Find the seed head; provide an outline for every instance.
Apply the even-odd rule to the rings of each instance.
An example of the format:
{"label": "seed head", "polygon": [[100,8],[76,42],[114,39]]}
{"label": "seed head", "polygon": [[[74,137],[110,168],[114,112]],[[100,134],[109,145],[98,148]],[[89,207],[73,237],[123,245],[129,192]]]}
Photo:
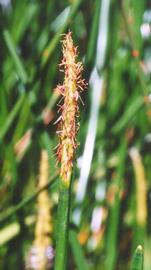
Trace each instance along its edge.
{"label": "seed head", "polygon": [[[73,42],[70,31],[64,37],[62,42],[63,46],[63,58],[61,63],[59,66],[61,71],[65,73],[63,85],[58,85],[56,89],[62,96],[61,102],[58,104],[61,114],[57,120],[58,124],[58,129],[57,133],[59,137],[59,143],[57,151],[57,156],[58,160],[61,164],[61,169],[60,173],[62,181],[65,185],[69,186],[71,177],[74,156],[77,145],[77,141],[76,137],[79,125],[78,123],[79,109],[79,105],[78,105],[80,97],[80,93],[86,88],[87,84],[83,78],[82,80],[82,75],[83,67],[82,63],[77,61],[77,47],[74,47]],[[63,104],[61,103],[63,98]]]}
{"label": "seed head", "polygon": [[[44,270],[49,269],[53,266],[54,250],[52,246],[52,240],[51,236],[52,232],[52,223],[51,208],[51,204],[49,198],[48,192],[47,190],[43,190],[38,194],[37,201],[38,210],[35,229],[35,238],[29,251],[27,255],[26,262],[26,268],[27,270],[31,269],[36,270]],[[49,178],[48,171],[49,165],[48,154],[46,150],[42,150],[41,156],[40,171],[39,177],[38,188],[41,188],[45,186],[48,182],[48,176]]]}

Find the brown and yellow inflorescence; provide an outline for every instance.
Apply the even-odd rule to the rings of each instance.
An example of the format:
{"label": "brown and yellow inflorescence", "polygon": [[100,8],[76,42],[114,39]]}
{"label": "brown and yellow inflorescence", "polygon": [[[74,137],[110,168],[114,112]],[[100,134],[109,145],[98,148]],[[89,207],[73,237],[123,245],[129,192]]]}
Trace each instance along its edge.
{"label": "brown and yellow inflorescence", "polygon": [[[54,251],[52,245],[51,235],[52,231],[51,209],[51,206],[49,198],[48,191],[45,189],[38,194],[37,201],[38,210],[35,231],[35,238],[34,240],[26,261],[26,269],[43,270],[49,269],[52,267],[54,255]],[[48,182],[48,177],[49,177],[48,173],[49,163],[48,158],[48,154],[46,150],[42,150],[41,156],[40,169],[39,179],[38,186],[39,189],[44,187]]]}
{"label": "brown and yellow inflorescence", "polygon": [[63,44],[63,57],[62,61],[60,65],[60,70],[65,73],[64,81],[63,85],[58,85],[56,90],[60,92],[64,100],[63,104],[58,104],[59,108],[59,113],[61,110],[61,115],[56,122],[59,122],[59,127],[57,132],[60,140],[57,151],[58,160],[61,164],[61,169],[60,173],[61,179],[66,186],[68,187],[70,183],[71,176],[74,156],[75,150],[77,146],[77,142],[76,137],[78,129],[79,124],[77,119],[78,117],[79,108],[78,104],[80,97],[80,93],[85,89],[87,84],[83,78],[82,80],[82,75],[83,67],[82,63],[77,61],[77,47],[74,47],[73,42],[70,31],[65,36],[62,42]]}
{"label": "brown and yellow inflorescence", "polygon": [[145,173],[145,169],[143,163],[143,161],[141,155],[136,147],[132,147],[129,152],[133,165],[135,175],[136,189],[136,220],[139,226],[145,226],[147,223],[147,199],[146,201],[147,195],[147,181]]}

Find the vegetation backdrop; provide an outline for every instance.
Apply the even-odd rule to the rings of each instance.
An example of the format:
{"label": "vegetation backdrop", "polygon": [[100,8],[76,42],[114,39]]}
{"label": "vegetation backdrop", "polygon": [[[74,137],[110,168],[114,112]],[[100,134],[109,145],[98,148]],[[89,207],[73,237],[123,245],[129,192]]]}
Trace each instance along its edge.
{"label": "vegetation backdrop", "polygon": [[[1,32],[0,47],[1,76],[0,87],[0,196],[0,269],[8,270],[13,269],[52,269],[54,264],[53,258],[55,253],[56,241],[56,235],[62,232],[56,230],[57,215],[59,167],[56,163],[55,148],[58,143],[58,139],[55,122],[58,116],[58,106],[59,94],[54,91],[57,84],[62,83],[63,78],[58,66],[62,58],[62,34],[72,31],[73,41],[79,52],[78,59],[83,62],[84,68],[83,76],[88,83],[87,90],[82,93],[80,105],[80,126],[77,139],[79,143],[74,162],[70,209],[69,239],[67,261],[67,269],[89,270],[130,270],[133,253],[139,244],[136,264],[141,263],[131,269],[142,269],[142,246],[144,251],[144,270],[150,270],[151,260],[151,140],[151,98],[150,94],[151,56],[150,44],[151,40],[151,6],[149,1],[121,0],[74,0],[70,1],[0,0],[0,28]],[[33,245],[51,248],[48,252],[44,252],[44,259],[36,250],[32,250]],[[45,268],[40,267],[41,260],[46,260]]]}

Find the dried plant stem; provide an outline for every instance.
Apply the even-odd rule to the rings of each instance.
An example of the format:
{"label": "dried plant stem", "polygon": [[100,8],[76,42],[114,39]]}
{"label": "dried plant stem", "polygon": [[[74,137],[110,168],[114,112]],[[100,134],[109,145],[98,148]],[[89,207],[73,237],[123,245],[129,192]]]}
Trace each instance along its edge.
{"label": "dried plant stem", "polygon": [[68,231],[70,199],[70,191],[73,163],[75,151],[77,146],[77,142],[76,137],[79,126],[77,122],[79,112],[79,108],[78,103],[80,96],[80,92],[84,89],[86,85],[85,81],[81,77],[81,73],[83,69],[82,63],[76,61],[77,55],[77,49],[78,48],[74,47],[71,35],[70,31],[63,40],[63,59],[60,65],[61,69],[65,74],[64,81],[63,85],[58,85],[56,90],[60,92],[64,100],[63,104],[59,104],[59,111],[61,111],[61,115],[56,122],[59,123],[59,128],[57,132],[59,136],[59,143],[57,153],[58,160],[61,164],[60,173],[59,203],[58,206],[57,229],[56,255],[55,260],[55,270],[62,270],[66,269],[66,254],[68,238]]}

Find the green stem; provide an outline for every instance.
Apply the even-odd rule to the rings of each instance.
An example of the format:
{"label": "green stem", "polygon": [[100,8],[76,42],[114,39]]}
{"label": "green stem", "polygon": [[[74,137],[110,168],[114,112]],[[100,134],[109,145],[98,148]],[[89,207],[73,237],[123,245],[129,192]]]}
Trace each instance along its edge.
{"label": "green stem", "polygon": [[59,198],[57,218],[57,233],[56,248],[55,267],[54,269],[57,270],[65,270],[66,268],[67,249],[68,239],[68,234],[69,214],[69,210],[70,192],[70,188],[65,187],[60,181],[60,187]]}

